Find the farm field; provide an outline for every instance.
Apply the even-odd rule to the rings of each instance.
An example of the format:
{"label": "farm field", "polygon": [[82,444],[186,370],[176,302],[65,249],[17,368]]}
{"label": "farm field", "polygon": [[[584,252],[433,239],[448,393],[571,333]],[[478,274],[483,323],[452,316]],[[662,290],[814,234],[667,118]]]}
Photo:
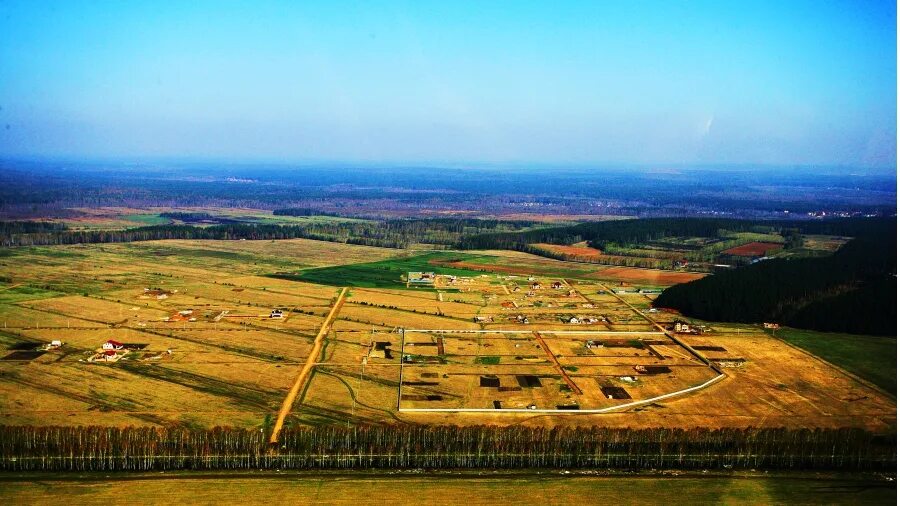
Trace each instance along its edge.
{"label": "farm field", "polygon": [[877,385],[890,393],[896,394],[897,380],[896,339],[887,337],[850,335],[846,334],[820,332],[783,327],[775,332],[778,337],[791,344],[799,347],[821,358],[837,365]]}
{"label": "farm field", "polygon": [[590,247],[585,243],[581,243],[570,245],[559,245],[543,243],[534,244],[538,247],[549,251],[574,256],[572,257],[588,259],[603,257],[603,252],[595,248]]}
{"label": "farm field", "polygon": [[783,244],[763,242],[752,242],[722,251],[726,254],[742,256],[762,256],[774,251],[777,251],[783,248]]}
{"label": "farm field", "polygon": [[[497,473],[487,476],[460,474],[401,475],[382,473],[327,473],[317,474],[264,472],[260,473],[176,473],[134,474],[114,480],[65,474],[15,475],[4,477],[0,490],[0,496],[12,504],[45,504],[48,499],[63,498],[75,504],[120,504],[127,503],[184,504],[218,504],[236,502],[247,504],[270,504],[278,501],[308,504],[354,505],[364,501],[395,504],[422,504],[421,493],[427,489],[430,504],[458,504],[487,505],[513,502],[550,504],[656,504],[677,497],[688,497],[705,504],[755,503],[760,504],[891,504],[896,502],[896,484],[877,477],[804,473],[776,475],[753,473],[687,473],[676,477],[651,474],[597,476],[574,473],[570,475],[551,474]],[[116,484],[127,488],[126,496]]]}
{"label": "farm field", "polygon": [[[661,287],[691,273],[570,263],[508,251],[410,253],[406,251],[303,240],[271,241],[198,241],[180,240],[5,249],[0,259],[6,281],[0,287],[0,423],[42,425],[153,425],[269,427],[303,365],[312,360],[312,369],[286,419],[286,425],[370,422],[444,424],[603,425],[613,427],[862,427],[883,431],[896,425],[896,401],[755,327],[708,323],[702,334],[673,335],[675,315],[649,307]],[[313,343],[341,287],[351,287],[318,349]],[[435,271],[441,281],[435,286],[407,287],[407,271]],[[118,342],[122,348],[100,349],[108,341]]]}

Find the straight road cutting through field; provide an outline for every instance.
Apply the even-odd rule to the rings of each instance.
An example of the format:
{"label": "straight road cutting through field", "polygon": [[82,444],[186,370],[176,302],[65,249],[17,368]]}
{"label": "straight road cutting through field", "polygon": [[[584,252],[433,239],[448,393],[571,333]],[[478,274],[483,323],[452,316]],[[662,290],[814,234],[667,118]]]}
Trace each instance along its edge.
{"label": "straight road cutting through field", "polygon": [[534,331],[533,334],[539,344],[543,349],[546,355],[551,361],[556,369],[560,374],[562,378],[572,391],[577,395],[583,395],[582,391],[569,376],[549,347],[544,340],[542,336],[538,331]]}
{"label": "straight road cutting through field", "polygon": [[334,320],[343,304],[346,295],[348,291],[348,287],[343,287],[330,311],[315,338],[313,346],[304,365],[291,389],[285,399],[280,410],[270,438],[270,444],[277,444],[279,435],[286,417],[290,412],[298,394],[302,388],[316,364],[318,356],[323,346],[325,337],[330,330]]}

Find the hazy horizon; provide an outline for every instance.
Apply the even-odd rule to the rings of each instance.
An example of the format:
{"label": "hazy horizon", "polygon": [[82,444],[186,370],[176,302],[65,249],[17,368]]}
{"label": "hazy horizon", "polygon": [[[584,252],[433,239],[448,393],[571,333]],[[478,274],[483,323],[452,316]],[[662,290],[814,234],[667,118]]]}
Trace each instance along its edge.
{"label": "hazy horizon", "polygon": [[751,2],[738,7],[717,2],[608,4],[578,2],[557,6],[534,4],[495,5],[390,2],[382,5],[206,2],[160,7],[153,2],[93,3],[7,1],[0,6],[0,158],[234,161],[238,163],[263,163],[452,166],[674,167],[679,168],[752,166],[821,168],[848,167],[867,173],[896,172],[896,5],[892,2]]}

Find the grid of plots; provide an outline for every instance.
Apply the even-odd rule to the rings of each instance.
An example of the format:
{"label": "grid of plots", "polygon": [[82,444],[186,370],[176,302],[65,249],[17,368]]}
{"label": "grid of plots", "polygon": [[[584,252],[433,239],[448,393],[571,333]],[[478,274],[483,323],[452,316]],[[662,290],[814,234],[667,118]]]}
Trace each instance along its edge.
{"label": "grid of plots", "polygon": [[406,330],[401,341],[401,368],[398,407],[400,411],[527,411],[546,412],[599,411],[612,410],[692,389],[716,380],[720,375],[661,332],[533,331],[454,331]]}

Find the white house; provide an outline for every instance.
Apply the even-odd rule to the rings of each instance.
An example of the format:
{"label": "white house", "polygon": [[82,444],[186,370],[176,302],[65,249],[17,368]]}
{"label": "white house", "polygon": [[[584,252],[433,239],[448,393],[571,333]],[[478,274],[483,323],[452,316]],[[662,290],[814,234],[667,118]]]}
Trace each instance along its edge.
{"label": "white house", "polygon": [[102,348],[104,350],[120,350],[124,348],[124,344],[114,340],[108,340],[107,342],[103,343]]}

